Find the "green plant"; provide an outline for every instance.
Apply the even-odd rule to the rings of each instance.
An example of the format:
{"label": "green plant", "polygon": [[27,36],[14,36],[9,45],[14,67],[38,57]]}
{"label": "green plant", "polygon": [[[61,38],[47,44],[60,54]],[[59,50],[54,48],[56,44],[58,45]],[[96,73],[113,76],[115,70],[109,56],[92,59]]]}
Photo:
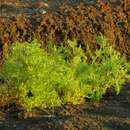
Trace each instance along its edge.
{"label": "green plant", "polygon": [[[3,65],[1,67],[0,73],[0,77],[3,82],[8,85],[8,89],[15,89],[16,95],[19,101],[19,104],[27,111],[31,111],[34,107],[42,108],[49,107],[60,106],[69,102],[73,104],[77,104],[84,99],[84,97],[94,100],[100,100],[105,93],[106,93],[107,89],[114,87],[117,94],[119,93],[122,86],[125,82],[128,77],[129,64],[126,60],[124,56],[122,56],[110,46],[106,38],[102,36],[97,36],[97,42],[101,47],[94,52],[92,52],[89,48],[86,53],[81,49],[81,47],[77,47],[77,43],[76,40],[68,41],[68,48],[63,47],[63,43],[60,47],[56,47],[49,43],[47,50],[40,48],[40,45],[36,39],[30,43],[21,43],[17,42],[10,47],[9,53],[5,57]],[[86,54],[92,59],[90,63],[86,63],[87,59]]]}
{"label": "green plant", "polygon": [[20,101],[21,106],[25,109],[29,111],[36,107],[40,108],[58,106],[64,104],[68,102],[77,103],[81,100],[81,94],[80,89],[78,85],[78,81],[75,80],[73,74],[74,76],[74,71],[70,63],[65,61],[66,53],[66,49],[62,46],[57,49],[57,48],[53,46],[49,46],[47,52],[43,49],[41,49],[37,41],[35,40],[31,43],[21,43],[17,42],[11,47],[10,51],[5,58],[5,61],[1,68],[1,79],[8,85],[10,89],[15,88]]}
{"label": "green plant", "polygon": [[125,80],[129,78],[129,74],[128,73],[130,65],[127,61],[125,57],[126,56],[121,56],[121,54],[115,50],[112,46],[110,46],[108,41],[104,36],[100,35],[101,36],[97,36],[97,42],[100,46],[100,49],[97,49],[94,53],[88,48],[87,52],[91,59],[92,59],[91,64],[85,64],[81,63],[77,68],[77,70],[76,74],[80,82],[81,86],[82,89],[85,94],[86,97],[92,99],[97,100],[99,101],[109,88],[114,88],[116,92],[117,95],[120,92],[122,85],[127,81]]}

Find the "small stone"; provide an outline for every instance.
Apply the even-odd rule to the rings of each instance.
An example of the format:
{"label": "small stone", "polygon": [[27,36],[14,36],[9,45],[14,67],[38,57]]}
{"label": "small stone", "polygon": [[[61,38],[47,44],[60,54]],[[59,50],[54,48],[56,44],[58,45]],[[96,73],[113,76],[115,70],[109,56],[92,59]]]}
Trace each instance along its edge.
{"label": "small stone", "polygon": [[16,127],[16,124],[14,124],[13,127]]}
{"label": "small stone", "polygon": [[110,3],[115,4],[120,4],[121,2],[121,0],[110,0]]}
{"label": "small stone", "polygon": [[96,4],[96,0],[84,0],[85,3],[89,5],[93,5]]}
{"label": "small stone", "polygon": [[37,3],[37,8],[47,8],[48,6],[48,4],[44,2],[40,1]]}
{"label": "small stone", "polygon": [[45,14],[47,12],[44,10],[43,9],[42,14]]}

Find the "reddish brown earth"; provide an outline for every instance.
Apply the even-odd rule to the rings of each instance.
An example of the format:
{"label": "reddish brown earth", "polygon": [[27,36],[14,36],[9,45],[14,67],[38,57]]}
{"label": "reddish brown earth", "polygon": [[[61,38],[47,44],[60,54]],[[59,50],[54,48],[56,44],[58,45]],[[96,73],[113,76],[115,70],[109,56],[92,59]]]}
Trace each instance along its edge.
{"label": "reddish brown earth", "polygon": [[[115,48],[119,50],[120,52],[125,53],[129,58],[130,50],[130,4],[129,0],[118,0],[118,2],[108,2],[108,0],[97,0],[95,4],[89,3],[78,3],[78,5],[62,5],[56,8],[47,6],[43,2],[31,3],[26,2],[26,4],[18,2],[18,0],[15,2],[12,2],[16,0],[3,0],[2,5],[1,3],[2,12],[0,16],[0,40],[1,50],[6,50],[9,44],[15,42],[16,40],[23,41],[31,41],[34,37],[40,40],[43,46],[47,45],[49,41],[51,41],[58,45],[61,41],[66,43],[67,39],[77,38],[79,42],[85,49],[88,44],[92,49],[96,49],[97,47],[95,40],[96,35],[100,33],[104,34],[108,38]],[[43,11],[44,8],[48,12],[44,14],[41,14]],[[31,8],[31,14],[28,13]],[[16,3],[12,5],[11,3]],[[27,12],[24,10],[28,10]],[[93,1],[95,0],[90,0]]]}
{"label": "reddish brown earth", "polygon": [[[43,48],[47,45],[48,41],[52,41],[56,44],[59,45],[61,41],[66,44],[67,39],[71,39],[75,36],[84,49],[85,49],[88,44],[92,49],[96,49],[98,47],[95,41],[95,36],[101,32],[101,33],[108,37],[112,45],[118,50],[122,53],[126,54],[129,59],[130,57],[130,0],[95,0],[96,2],[93,0],[84,0],[84,3],[81,3],[77,0],[76,3],[72,2],[68,2],[68,4],[62,5],[62,2],[58,0],[55,3],[50,1],[48,3],[48,8],[44,1],[40,0],[36,2],[25,2],[26,0],[21,1],[17,0],[0,0],[0,9],[2,9],[2,13],[0,13],[0,52],[1,58],[8,50],[8,46],[17,40],[22,41],[31,41],[35,37],[41,41]],[[25,113],[24,116],[16,108],[14,104],[8,108],[9,107],[1,108],[0,111],[0,130],[66,130],[130,130],[130,84],[128,83],[123,89],[120,94],[116,96],[112,93],[107,94],[104,98],[100,103],[95,103],[86,101],[82,104],[77,106],[73,106],[67,105],[61,108],[56,108],[53,110],[47,110],[43,112],[36,110],[32,113]],[[43,9],[48,13],[42,14]],[[24,119],[21,117],[29,117],[31,118]]]}

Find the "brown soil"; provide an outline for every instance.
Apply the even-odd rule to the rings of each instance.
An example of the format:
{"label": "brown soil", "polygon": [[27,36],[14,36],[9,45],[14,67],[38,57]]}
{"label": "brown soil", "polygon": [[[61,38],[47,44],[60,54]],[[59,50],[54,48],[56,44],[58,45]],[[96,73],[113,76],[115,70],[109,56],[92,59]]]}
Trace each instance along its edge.
{"label": "brown soil", "polygon": [[[130,8],[130,4],[129,0],[122,0],[115,2],[110,2],[107,0],[98,0],[93,5],[92,2],[88,3],[82,2],[77,5],[73,5],[73,6],[69,4],[61,5],[57,9],[49,8],[49,5],[48,5],[47,13],[43,14],[40,13],[42,8],[42,11],[47,8],[46,4],[43,2],[40,3],[40,0],[36,3],[30,3],[26,2],[26,4],[21,3],[17,0],[15,1],[15,6],[10,3],[16,0],[7,0],[2,2],[1,7],[4,10],[0,16],[0,40],[1,50],[7,50],[8,44],[15,42],[16,40],[23,41],[31,41],[34,37],[40,40],[43,46],[47,45],[49,41],[51,41],[57,44],[61,42],[66,43],[67,39],[77,38],[79,42],[85,49],[88,44],[92,49],[98,48],[95,41],[95,36],[101,32],[101,33],[108,37],[113,46],[121,52],[126,54],[129,58],[130,50],[130,14],[129,12]],[[33,10],[31,15],[23,11],[30,8]],[[19,12],[20,15],[15,15],[16,12]],[[14,11],[9,9],[14,7]],[[20,6],[23,10],[16,11],[21,8]],[[15,14],[14,17],[10,14]],[[7,8],[4,8],[6,4]],[[9,1],[8,3],[7,5],[7,1]]]}
{"label": "brown soil", "polygon": [[[62,2],[56,1],[56,4],[50,1],[48,2],[48,6],[44,4],[44,0],[40,3],[31,2],[25,2],[26,0],[21,1],[17,0],[1,0],[0,9],[2,9],[2,13],[0,15],[0,52],[1,58],[8,50],[8,46],[17,40],[22,41],[31,41],[35,37],[41,41],[43,47],[47,45],[48,41],[52,41],[56,44],[59,45],[61,41],[66,44],[67,39],[71,39],[75,37],[82,46],[85,49],[88,44],[92,49],[96,49],[98,47],[95,41],[96,35],[101,32],[107,37],[108,37],[111,43],[116,49],[125,54],[130,58],[130,0],[94,0],[89,0],[91,1],[85,0],[81,3],[77,0],[75,4],[70,3],[63,5],[62,4],[63,0],[59,0]],[[32,113],[25,113],[24,115],[16,109],[15,105],[10,106],[9,109],[0,109],[0,129],[3,130],[65,130],[63,129],[72,130],[130,130],[130,87],[129,89],[130,84],[127,84],[123,89],[119,96],[115,96],[109,92],[101,103],[95,103],[86,101],[82,104],[77,106],[73,106],[67,105],[61,108],[56,108],[53,110],[47,110],[47,112],[38,110]],[[31,117],[23,120],[23,118],[19,119],[18,117]],[[48,13],[42,14],[43,9]]]}

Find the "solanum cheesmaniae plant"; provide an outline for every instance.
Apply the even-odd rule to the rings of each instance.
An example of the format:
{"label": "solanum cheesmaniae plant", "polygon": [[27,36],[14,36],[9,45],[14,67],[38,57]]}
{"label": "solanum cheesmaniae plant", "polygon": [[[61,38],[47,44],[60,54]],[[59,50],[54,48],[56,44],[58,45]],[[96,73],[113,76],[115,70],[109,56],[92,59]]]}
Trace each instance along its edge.
{"label": "solanum cheesmaniae plant", "polygon": [[80,83],[82,89],[85,95],[85,97],[95,100],[100,100],[104,94],[105,94],[107,89],[112,88],[114,88],[117,95],[120,91],[123,85],[129,77],[128,70],[129,72],[130,63],[128,63],[125,57],[126,56],[123,56],[118,52],[111,46],[110,45],[108,41],[104,36],[100,35],[101,36],[97,36],[97,42],[100,46],[100,49],[97,49],[93,54],[91,51],[89,48],[89,46],[87,52],[91,59],[92,59],[91,64],[81,63],[77,68],[77,72],[76,74]]}
{"label": "solanum cheesmaniae plant", "polygon": [[[17,42],[11,46],[10,52],[9,52],[5,58],[5,61],[1,68],[1,78],[9,87],[9,89],[15,88],[17,92],[16,94],[19,99],[20,104],[25,110],[29,111],[36,107],[41,108],[57,106],[59,106],[68,102],[75,104],[79,103],[82,99],[82,96],[81,89],[77,81],[74,76],[75,71],[71,65],[75,63],[76,60],[76,63],[79,56],[80,51],[82,52],[81,48],[75,48],[74,42],[72,42],[71,49],[67,49],[62,46],[58,48],[55,47],[50,45],[46,52],[45,50],[40,48],[40,44],[35,40],[33,42],[29,43],[21,43]],[[74,58],[70,59],[68,57],[69,54],[73,54],[68,51],[72,51],[74,52],[72,57]],[[74,62],[70,62],[74,60]],[[67,58],[67,60],[64,59]]]}
{"label": "solanum cheesmaniae plant", "polygon": [[[29,111],[36,107],[41,109],[48,107],[60,106],[69,102],[73,104],[77,104],[81,102],[85,97],[91,99],[95,100],[99,100],[105,93],[108,88],[114,87],[117,94],[119,93],[122,86],[125,82],[128,77],[128,67],[129,65],[126,60],[125,57],[121,56],[119,52],[115,51],[109,44],[106,38],[102,36],[98,36],[97,39],[98,44],[100,44],[100,49],[97,49],[93,54],[89,48],[85,53],[81,48],[82,47],[77,47],[77,43],[76,40],[68,41],[68,46],[67,48],[62,45],[62,43],[60,47],[56,47],[50,44],[46,50],[40,48],[40,45],[36,39],[30,43],[21,43],[17,42],[11,46],[9,53],[6,56],[3,64],[0,71],[0,77],[4,82],[4,83],[8,85],[8,89],[15,89],[16,95],[20,105],[24,110]],[[86,53],[91,57],[92,61],[91,63],[86,63],[87,58]]]}

